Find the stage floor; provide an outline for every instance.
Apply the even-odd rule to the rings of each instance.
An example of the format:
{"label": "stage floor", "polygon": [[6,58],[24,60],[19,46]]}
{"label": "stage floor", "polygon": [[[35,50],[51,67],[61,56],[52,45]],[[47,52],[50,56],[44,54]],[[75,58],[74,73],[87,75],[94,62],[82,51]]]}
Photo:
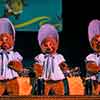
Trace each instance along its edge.
{"label": "stage floor", "polygon": [[100,100],[100,97],[98,96],[2,96],[1,95],[0,100]]}

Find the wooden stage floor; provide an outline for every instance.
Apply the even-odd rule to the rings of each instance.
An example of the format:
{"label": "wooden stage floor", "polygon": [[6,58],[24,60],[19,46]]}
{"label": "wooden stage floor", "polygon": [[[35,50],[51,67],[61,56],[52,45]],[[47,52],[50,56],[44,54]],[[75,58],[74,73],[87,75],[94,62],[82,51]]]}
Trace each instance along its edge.
{"label": "wooden stage floor", "polygon": [[2,96],[1,95],[0,100],[100,100],[100,96]]}

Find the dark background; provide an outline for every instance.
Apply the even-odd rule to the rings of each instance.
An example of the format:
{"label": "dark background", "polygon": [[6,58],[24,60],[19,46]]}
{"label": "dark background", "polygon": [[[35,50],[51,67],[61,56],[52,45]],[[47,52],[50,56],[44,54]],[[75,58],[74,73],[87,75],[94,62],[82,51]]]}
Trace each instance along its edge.
{"label": "dark background", "polygon": [[[80,67],[83,74],[84,76],[85,70],[85,66],[84,62],[85,58],[89,53],[93,52],[91,48],[90,47],[88,40],[88,26],[89,22],[93,19],[100,19],[100,10],[99,12],[100,7],[98,2],[92,2],[92,1],[88,3],[86,2],[83,3],[82,1],[80,2],[75,2],[65,3],[66,0],[62,0],[63,2],[63,11],[62,15],[63,21],[63,31],[59,33],[60,37],[60,43],[58,52],[64,55],[65,58],[68,65],[73,67],[78,66]],[[15,46],[15,50],[19,51],[24,58],[24,60],[23,60],[26,67],[31,66],[31,65],[33,62],[34,57],[39,53],[40,53],[40,50],[37,39],[37,33],[39,32],[16,32],[16,39]]]}

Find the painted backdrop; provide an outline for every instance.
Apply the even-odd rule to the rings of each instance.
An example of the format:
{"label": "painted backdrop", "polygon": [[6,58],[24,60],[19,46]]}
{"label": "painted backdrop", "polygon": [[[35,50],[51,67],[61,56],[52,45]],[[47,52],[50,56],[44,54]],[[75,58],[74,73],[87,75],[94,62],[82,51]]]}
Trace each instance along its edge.
{"label": "painted backdrop", "polygon": [[0,17],[8,17],[13,22],[15,26],[17,31],[38,31],[39,28],[42,24],[49,23],[53,24],[58,30],[58,31],[62,31],[62,0],[0,0]]}

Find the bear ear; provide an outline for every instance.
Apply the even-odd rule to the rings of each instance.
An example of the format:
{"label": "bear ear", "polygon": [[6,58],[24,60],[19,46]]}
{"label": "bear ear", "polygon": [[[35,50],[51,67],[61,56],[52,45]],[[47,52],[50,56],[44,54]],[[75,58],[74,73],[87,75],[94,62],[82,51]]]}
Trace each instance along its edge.
{"label": "bear ear", "polygon": [[57,29],[52,25],[50,24],[45,24],[41,26],[38,33],[38,40],[39,46],[40,46],[42,42],[46,37],[51,36],[57,39],[57,41],[59,41],[59,37]]}
{"label": "bear ear", "polygon": [[91,21],[90,22],[88,26],[88,37],[90,43],[92,39],[95,35],[98,35],[96,34],[100,35],[100,20],[96,19],[94,19]]}
{"label": "bear ear", "polygon": [[0,34],[7,33],[11,34],[13,36],[14,42],[15,40],[15,30],[14,26],[11,21],[7,18],[0,18]]}

